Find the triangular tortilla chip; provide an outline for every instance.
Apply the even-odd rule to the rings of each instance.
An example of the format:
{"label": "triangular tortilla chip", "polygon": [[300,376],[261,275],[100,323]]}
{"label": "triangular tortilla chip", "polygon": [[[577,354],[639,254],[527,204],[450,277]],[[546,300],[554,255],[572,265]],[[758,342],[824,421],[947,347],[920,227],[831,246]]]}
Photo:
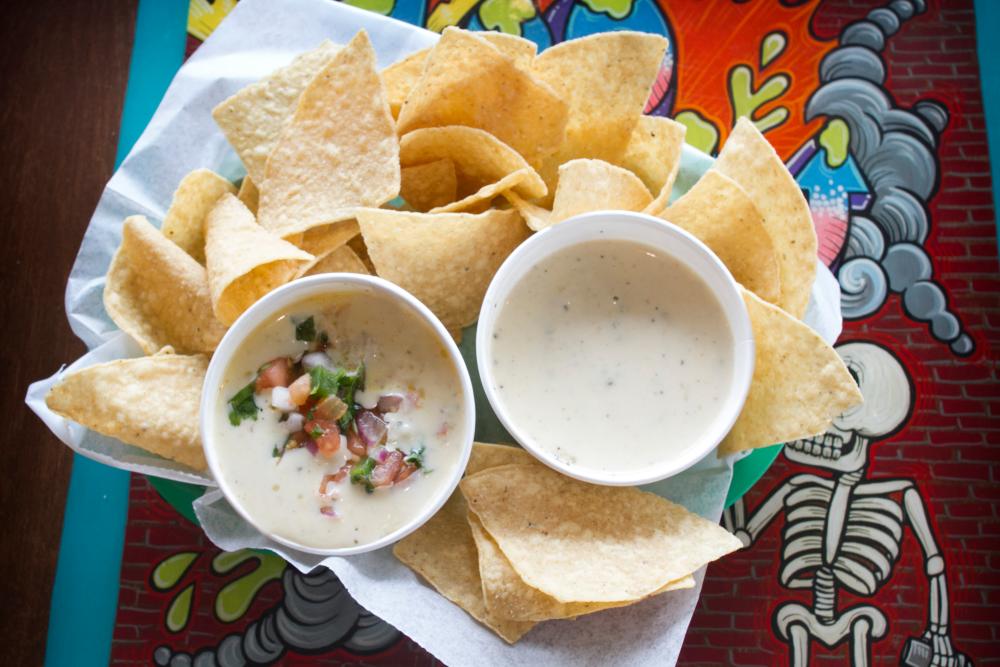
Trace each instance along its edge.
{"label": "triangular tortilla chip", "polygon": [[506,33],[491,31],[476,32],[476,35],[486,40],[514,62],[517,67],[524,69],[530,69],[537,52],[537,43],[519,36]]}
{"label": "triangular tortilla chip", "polygon": [[293,245],[271,234],[255,223],[252,213],[234,195],[226,195],[219,201],[206,220],[206,250],[208,277],[212,298],[212,305],[217,318],[227,324],[231,324],[249,307],[267,293],[295,277],[301,267],[312,262],[314,258]]}
{"label": "triangular tortilla chip", "polygon": [[345,245],[333,251],[310,266],[301,275],[307,276],[328,273],[347,273],[370,274],[369,270],[355,252],[349,247]]}
{"label": "triangular tortilla chip", "polygon": [[515,150],[487,132],[476,128],[461,126],[448,126],[415,130],[403,136],[400,143],[400,159],[403,166],[428,163],[435,160],[448,159],[454,164],[458,200],[439,207],[437,211],[463,210],[481,201],[487,201],[505,190],[514,189],[519,195],[530,199],[544,196],[547,188],[541,178]]}
{"label": "triangular tortilla chip", "polygon": [[[468,520],[477,549],[484,599],[488,613],[496,617],[525,621],[540,621],[554,619],[571,618],[607,609],[633,604],[635,600],[598,603],[581,602],[563,603],[528,585],[520,578],[503,553],[485,530],[475,514],[469,513]],[[653,594],[694,587],[694,579],[689,575],[665,585]]]}
{"label": "triangular tortilla chip", "polygon": [[207,169],[198,169],[186,175],[179,184],[161,227],[162,234],[175,243],[201,264],[205,263],[204,248],[204,220],[208,213],[222,195],[237,192],[234,185],[217,174]]}
{"label": "triangular tortilla chip", "polygon": [[349,44],[339,51],[302,92],[297,109],[279,139],[267,163],[264,180],[257,181],[260,192],[258,218],[261,225],[283,238],[350,217],[344,212],[359,206],[380,206],[398,195],[400,183],[398,141],[381,82],[375,69],[375,55],[367,34],[361,30]]}
{"label": "triangular tortilla chip", "polygon": [[172,346],[181,353],[211,352],[225,333],[226,328],[213,314],[206,269],[174,243],[168,240],[142,216],[132,216],[124,221],[121,244],[113,258],[107,274],[103,298],[106,311],[118,327],[130,335],[148,355],[166,346]]}
{"label": "triangular tortilla chip", "polygon": [[423,75],[408,97],[399,114],[398,130],[401,135],[419,128],[458,125],[480,128],[493,135],[522,155],[531,165],[536,166],[562,142],[567,106],[549,86],[537,80],[485,39],[455,28],[447,28],[429,56]]}
{"label": "triangular tortilla chip", "polygon": [[668,118],[659,116],[641,116],[633,132],[624,156],[618,164],[636,174],[643,182],[654,196],[654,201],[647,207],[645,212],[656,214],[665,207],[668,201],[677,175],[679,171],[686,127]]}
{"label": "triangular tortilla chip", "polygon": [[634,173],[601,160],[589,159],[575,159],[560,165],[558,184],[553,204],[552,222],[560,222],[575,215],[600,210],[615,210],[642,211],[654,198],[642,182]]}
{"label": "triangular tortilla chip", "polygon": [[401,182],[400,195],[405,202],[415,210],[422,212],[457,201],[457,186],[455,164],[449,159],[437,159],[423,164],[404,165],[401,170]]}
{"label": "triangular tortilla chip", "polygon": [[531,230],[535,231],[539,231],[548,227],[555,223],[553,216],[551,211],[535,204],[520,197],[513,192],[508,190],[502,194],[519,213],[524,221]]}
{"label": "triangular tortilla chip", "polygon": [[836,351],[814,331],[791,315],[744,289],[742,292],[755,338],[756,358],[752,382],[743,408],[733,427],[719,447],[718,456],[723,457],[743,450],[783,443],[824,433],[835,417],[864,400],[855,381]]}
{"label": "triangular tortilla chip", "polygon": [[460,489],[472,511],[525,583],[561,602],[615,602],[639,600],[692,573],[704,565],[741,547],[742,543],[722,527],[656,495],[630,487],[595,486],[565,476],[542,465],[513,464],[490,468],[461,480]]}
{"label": "triangular tortilla chip", "polygon": [[775,302],[780,295],[780,277],[774,244],[763,223],[763,217],[744,190],[734,181],[711,169],[686,193],[659,215],[664,219],[685,229],[707,245],[724,263],[737,281],[766,301]]}
{"label": "triangular tortilla chip", "polygon": [[64,375],[46,396],[46,405],[54,412],[92,430],[202,471],[207,468],[199,434],[199,411],[202,387],[209,360],[203,355],[188,356],[162,353],[147,357],[117,360],[92,366]]}
{"label": "triangular tortilla chip", "polygon": [[261,80],[242,89],[215,107],[212,112],[212,116],[242,160],[248,172],[257,184],[263,182],[266,162],[283,128],[296,109],[300,94],[314,77],[341,48],[337,45],[325,40],[320,46],[295,58],[289,65],[276,70]]}
{"label": "triangular tortilla chip", "polygon": [[411,54],[387,67],[380,73],[385,89],[387,98],[393,118],[398,117],[400,109],[410,92],[419,80],[423,72],[427,57],[431,49],[427,48]]}
{"label": "triangular tortilla chip", "polygon": [[809,208],[800,188],[776,152],[751,121],[741,117],[721,150],[713,168],[737,182],[748,194],[764,217],[764,223],[774,243],[778,256],[782,292],[777,304],[792,315],[801,318],[805,312],[815,277],[817,250],[817,239]]}
{"label": "triangular tortilla chip", "polygon": [[561,43],[545,50],[535,58],[532,70],[540,79],[550,85],[569,106],[565,140],[540,171],[552,191],[559,164],[575,158],[597,158],[616,164],[620,163],[643,111],[668,45],[668,40],[662,36],[628,31],[616,31],[597,34]]}
{"label": "triangular tortilla chip", "polygon": [[304,251],[317,258],[324,257],[345,244],[351,239],[359,235],[360,231],[357,222],[354,218],[354,212],[350,211],[350,218],[335,223],[313,228],[305,232],[300,238],[288,239]]}
{"label": "triangular tortilla chip", "polygon": [[511,210],[490,210],[481,214],[455,213],[426,214],[375,209],[359,209],[357,213],[362,235],[378,275],[404,288],[426,304],[448,328],[462,328],[476,321],[489,282],[503,261],[529,234],[517,211]]}

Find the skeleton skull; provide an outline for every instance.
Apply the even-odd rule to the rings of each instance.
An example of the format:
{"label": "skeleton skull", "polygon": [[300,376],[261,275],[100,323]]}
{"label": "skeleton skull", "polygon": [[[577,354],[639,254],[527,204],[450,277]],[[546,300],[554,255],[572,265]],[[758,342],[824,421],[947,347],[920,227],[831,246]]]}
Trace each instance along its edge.
{"label": "skeleton skull", "polygon": [[855,378],[865,401],[834,419],[831,428],[823,435],[787,443],[784,452],[791,461],[842,472],[849,472],[862,469],[867,464],[867,450],[871,441],[885,438],[894,432],[908,420],[912,402],[911,382],[903,365],[885,348],[870,342],[857,341],[838,345],[836,349]]}

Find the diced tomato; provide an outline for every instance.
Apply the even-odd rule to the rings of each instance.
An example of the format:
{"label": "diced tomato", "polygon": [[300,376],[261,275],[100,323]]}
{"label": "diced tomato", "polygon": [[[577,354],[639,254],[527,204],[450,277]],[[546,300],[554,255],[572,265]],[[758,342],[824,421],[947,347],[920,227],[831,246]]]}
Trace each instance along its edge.
{"label": "diced tomato", "polygon": [[332,490],[328,487],[333,483],[339,481],[336,475],[340,474],[339,471],[335,474],[326,474],[322,479],[319,489],[319,496],[332,497],[336,495],[335,490]]}
{"label": "diced tomato", "polygon": [[311,389],[311,378],[308,373],[302,375],[288,386],[291,402],[297,406],[301,406],[308,400]]}
{"label": "diced tomato", "polygon": [[371,475],[371,481],[373,486],[377,487],[388,486],[393,484],[399,471],[403,464],[403,456],[402,452],[394,450],[386,456],[385,461],[376,465]]}
{"label": "diced tomato", "polygon": [[339,482],[343,480],[349,473],[352,467],[350,463],[343,465],[336,473],[330,476],[334,482]]}
{"label": "diced tomato", "polygon": [[347,412],[348,406],[341,399],[334,395],[324,399],[317,404],[315,408],[314,416],[319,419],[334,420],[338,420]]}
{"label": "diced tomato", "polygon": [[326,458],[330,458],[340,448],[340,431],[336,421],[315,419],[306,422],[304,429],[305,433],[315,441],[319,452]]}
{"label": "diced tomato", "polygon": [[405,463],[400,469],[395,478],[395,482],[400,482],[406,479],[419,469],[417,466],[409,463]]}
{"label": "diced tomato", "polygon": [[367,449],[353,426],[348,429],[346,434],[347,442],[347,449],[353,454],[359,457],[363,457],[367,456]]}
{"label": "diced tomato", "polygon": [[291,362],[289,358],[285,357],[279,357],[268,362],[258,374],[255,384],[255,391],[259,392],[272,387],[286,387],[292,382],[291,369]]}

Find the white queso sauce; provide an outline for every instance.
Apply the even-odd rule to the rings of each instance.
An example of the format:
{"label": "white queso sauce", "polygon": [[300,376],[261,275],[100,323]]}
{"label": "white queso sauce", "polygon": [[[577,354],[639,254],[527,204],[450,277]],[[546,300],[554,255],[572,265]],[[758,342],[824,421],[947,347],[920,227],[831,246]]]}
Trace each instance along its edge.
{"label": "white queso sauce", "polygon": [[539,261],[515,285],[498,313],[491,339],[494,388],[514,425],[565,465],[603,472],[633,472],[676,456],[695,441],[715,419],[730,387],[733,362],[733,340],[722,306],[705,282],[682,262],[654,248],[630,241],[591,241],[561,250]]}
{"label": "white queso sauce", "polygon": [[444,347],[431,328],[414,313],[371,289],[352,293],[337,293],[297,302],[262,325],[242,342],[226,369],[218,391],[213,445],[224,485],[260,529],[296,544],[321,549],[351,547],[370,543],[404,526],[442,494],[461,458],[465,438],[460,379]]}

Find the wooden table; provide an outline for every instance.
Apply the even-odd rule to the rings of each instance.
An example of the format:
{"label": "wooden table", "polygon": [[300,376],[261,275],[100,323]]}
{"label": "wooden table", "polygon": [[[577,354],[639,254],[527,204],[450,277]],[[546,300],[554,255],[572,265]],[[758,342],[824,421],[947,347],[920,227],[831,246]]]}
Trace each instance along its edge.
{"label": "wooden table", "polygon": [[86,350],[68,327],[62,301],[68,273],[103,187],[112,173],[135,22],[136,0],[44,1],[7,4],[0,27],[0,76],[4,87],[0,110],[0,274],[0,326],[2,330],[2,367],[9,383],[0,398],[3,479],[0,483],[0,510],[5,522],[0,549],[0,651],[5,665],[41,664],[44,653],[50,595],[57,557],[67,484],[72,466],[72,455],[22,403],[29,382],[53,373],[64,360],[76,358]]}

